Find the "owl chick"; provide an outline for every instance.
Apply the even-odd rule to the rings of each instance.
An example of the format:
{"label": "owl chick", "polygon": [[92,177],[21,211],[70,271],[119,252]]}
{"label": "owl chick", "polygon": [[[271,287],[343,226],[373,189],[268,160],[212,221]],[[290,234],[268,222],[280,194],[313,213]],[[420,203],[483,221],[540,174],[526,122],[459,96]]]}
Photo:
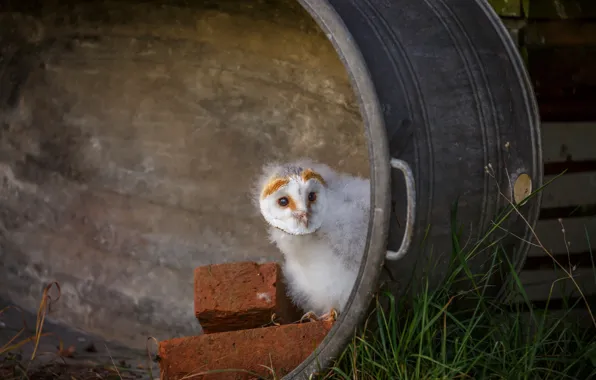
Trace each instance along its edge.
{"label": "owl chick", "polygon": [[287,282],[288,295],[298,307],[308,312],[304,315],[312,319],[330,319],[343,311],[356,280],[364,250],[368,228],[370,195],[369,180],[336,172],[328,166],[308,160],[300,160],[292,163],[266,165],[259,181],[256,202],[265,220],[270,226],[270,237],[284,255],[283,271]]}

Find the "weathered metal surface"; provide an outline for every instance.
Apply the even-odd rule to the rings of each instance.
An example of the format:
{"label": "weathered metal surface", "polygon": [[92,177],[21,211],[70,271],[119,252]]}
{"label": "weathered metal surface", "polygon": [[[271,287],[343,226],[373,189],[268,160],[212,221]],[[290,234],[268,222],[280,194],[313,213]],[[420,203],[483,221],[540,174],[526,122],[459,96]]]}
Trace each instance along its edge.
{"label": "weathered metal surface", "polygon": [[[278,252],[268,241],[264,225],[249,199],[256,173],[266,160],[308,156],[355,174],[368,175],[367,151],[360,116],[343,67],[331,46],[306,15],[295,13],[292,7],[272,18],[261,18],[237,9],[233,15],[215,9],[102,3],[111,10],[90,4],[31,14],[28,25],[16,21],[17,36],[2,29],[3,54],[0,63],[0,224],[0,294],[34,310],[44,285],[54,279],[61,283],[63,295],[51,315],[73,325],[142,348],[148,335],[167,338],[200,332],[192,314],[192,271],[195,266],[218,262],[280,258]],[[23,38],[22,25],[35,26],[42,36]],[[18,17],[4,12],[4,20]]]}

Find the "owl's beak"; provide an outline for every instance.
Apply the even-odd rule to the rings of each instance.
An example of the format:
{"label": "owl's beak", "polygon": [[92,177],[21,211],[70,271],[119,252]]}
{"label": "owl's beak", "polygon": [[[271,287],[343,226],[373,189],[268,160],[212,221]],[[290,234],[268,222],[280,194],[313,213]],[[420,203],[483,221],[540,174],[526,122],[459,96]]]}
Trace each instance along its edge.
{"label": "owl's beak", "polygon": [[307,212],[297,212],[293,215],[307,228],[308,228],[308,222],[309,224],[308,216],[309,216]]}

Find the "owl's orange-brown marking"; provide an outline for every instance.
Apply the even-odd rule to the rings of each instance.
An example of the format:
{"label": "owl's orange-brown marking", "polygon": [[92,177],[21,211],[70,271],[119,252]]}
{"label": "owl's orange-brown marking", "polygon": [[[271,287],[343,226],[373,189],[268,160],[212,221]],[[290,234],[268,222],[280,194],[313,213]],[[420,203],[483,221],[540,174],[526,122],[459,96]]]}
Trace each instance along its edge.
{"label": "owl's orange-brown marking", "polygon": [[262,193],[262,197],[263,199],[270,195],[274,193],[282,187],[288,184],[289,183],[289,179],[281,178],[275,178],[266,185],[263,189]]}
{"label": "owl's orange-brown marking", "polygon": [[296,204],[293,198],[289,196],[287,197],[289,202],[287,207],[289,207],[291,211],[295,211],[297,209]]}
{"label": "owl's orange-brown marking", "polygon": [[316,179],[320,182],[325,186],[327,185],[326,182],[320,174],[310,169],[305,169],[301,174],[301,176],[304,182],[308,181],[310,179]]}

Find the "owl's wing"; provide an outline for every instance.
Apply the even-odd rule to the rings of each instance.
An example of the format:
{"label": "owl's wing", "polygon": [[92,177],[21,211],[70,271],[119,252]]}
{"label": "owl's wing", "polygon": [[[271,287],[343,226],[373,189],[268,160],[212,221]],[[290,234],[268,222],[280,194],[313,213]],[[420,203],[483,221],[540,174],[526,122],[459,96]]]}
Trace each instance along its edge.
{"label": "owl's wing", "polygon": [[369,181],[365,179],[347,176],[339,176],[337,181],[330,185],[328,196],[329,205],[323,230],[327,237],[332,250],[348,267],[357,269],[360,264],[365,245],[369,221],[370,188]]}

